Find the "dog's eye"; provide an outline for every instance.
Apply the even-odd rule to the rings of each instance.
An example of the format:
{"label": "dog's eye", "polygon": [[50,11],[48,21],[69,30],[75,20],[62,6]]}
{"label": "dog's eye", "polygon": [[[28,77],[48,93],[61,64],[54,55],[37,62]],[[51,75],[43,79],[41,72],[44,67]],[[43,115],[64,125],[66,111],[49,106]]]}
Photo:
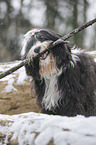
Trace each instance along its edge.
{"label": "dog's eye", "polygon": [[34,50],[35,53],[39,53],[40,51],[40,47],[36,47]]}

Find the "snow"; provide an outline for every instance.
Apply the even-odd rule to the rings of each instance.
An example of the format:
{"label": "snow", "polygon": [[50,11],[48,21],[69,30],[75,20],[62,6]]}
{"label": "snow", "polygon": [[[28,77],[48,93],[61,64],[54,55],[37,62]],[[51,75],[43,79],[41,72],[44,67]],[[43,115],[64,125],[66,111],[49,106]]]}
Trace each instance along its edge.
{"label": "snow", "polygon": [[[1,139],[0,137],[0,145],[5,144],[3,145],[7,145],[9,141],[9,136],[11,136],[11,141],[17,141],[19,145],[45,145],[53,143],[55,145],[69,145],[67,144],[74,145],[95,145],[96,143],[96,117],[90,116],[92,117],[86,117],[79,115],[75,117],[70,117],[54,115],[49,115],[40,113],[28,112],[30,113],[26,113],[15,115],[4,115],[0,114],[0,134],[4,134],[5,135],[4,144]],[[14,91],[18,91],[14,86],[14,82],[18,84],[22,84],[27,83],[26,80],[27,78],[24,67],[23,67],[18,70],[10,75],[0,80],[1,81],[7,82],[5,89],[1,92],[6,91],[6,92],[14,90]],[[1,72],[6,70],[16,65],[22,61],[15,61],[8,63],[0,64],[0,70]],[[96,54],[96,52],[90,52],[90,54]]]}
{"label": "snow", "polygon": [[12,90],[16,91],[18,90],[14,88],[16,87],[13,86],[14,79],[12,78],[11,77],[8,81],[8,85],[5,87],[5,92],[11,92]]}
{"label": "snow", "polygon": [[68,145],[66,144],[75,145],[86,145],[84,144],[91,145],[95,145],[96,143],[96,124],[95,126],[96,121],[96,117],[89,117],[87,118],[83,116],[69,117],[58,116],[42,114],[43,113],[38,113],[28,112],[30,113],[26,113],[17,115],[7,116],[9,115],[0,115],[0,120],[4,120],[3,121],[7,120],[11,122],[8,126],[7,124],[6,127],[2,126],[0,126],[0,132],[4,134],[6,134],[6,138],[8,138],[8,134],[9,136],[12,131],[13,135],[11,139],[11,140],[15,140],[17,137],[19,145],[25,145],[23,144],[34,145],[32,144],[38,145],[43,144],[41,145],[46,145],[52,140],[55,145]]}
{"label": "snow", "polygon": [[[13,91],[17,91],[17,90],[14,86],[13,84],[16,82],[16,84],[24,84],[26,79],[28,78],[25,72],[25,68],[23,67],[21,68],[15,72],[1,79],[0,81],[4,81],[8,83],[7,84],[5,88],[4,87],[4,91],[3,89],[1,93],[4,92],[11,92],[13,89]],[[3,72],[13,67],[14,66],[18,65],[21,61],[15,61],[13,62],[6,63],[2,64],[1,62],[0,67],[0,71]],[[15,76],[19,75],[18,76],[18,77]]]}

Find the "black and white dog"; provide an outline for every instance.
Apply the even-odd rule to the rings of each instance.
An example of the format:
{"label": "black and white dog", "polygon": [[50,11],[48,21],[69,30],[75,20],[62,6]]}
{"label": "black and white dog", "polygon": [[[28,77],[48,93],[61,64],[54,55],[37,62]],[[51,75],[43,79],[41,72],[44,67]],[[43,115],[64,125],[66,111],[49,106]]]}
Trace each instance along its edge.
{"label": "black and white dog", "polygon": [[63,43],[56,46],[51,50],[50,54],[46,53],[42,55],[42,57],[33,59],[33,57],[47,48],[50,44],[50,43],[55,41],[62,36],[50,30],[42,29],[35,29],[30,31],[25,35],[25,37],[24,42],[21,54],[26,56],[26,58],[29,58],[29,63],[25,66],[27,75],[32,76],[34,81],[37,98],[37,101],[40,107],[42,112],[49,114],[72,116],[79,114],[87,116],[96,115],[96,63],[94,58],[90,55],[85,52],[81,51],[77,49],[73,49],[67,44],[63,44]]}

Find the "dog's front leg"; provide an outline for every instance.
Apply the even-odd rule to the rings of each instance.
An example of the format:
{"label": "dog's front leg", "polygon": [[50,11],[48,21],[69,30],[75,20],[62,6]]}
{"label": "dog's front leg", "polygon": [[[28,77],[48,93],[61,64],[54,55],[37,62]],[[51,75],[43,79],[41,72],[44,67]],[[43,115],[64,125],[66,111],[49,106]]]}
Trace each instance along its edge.
{"label": "dog's front leg", "polygon": [[34,81],[34,83],[35,87],[34,85],[35,89],[36,95],[39,106],[41,107],[42,103],[41,105],[42,102],[42,99],[44,95],[45,91],[45,82],[44,78],[40,75],[39,70],[40,69],[39,66],[39,59],[38,58],[34,59],[30,58],[32,59],[29,59],[29,63],[25,66],[27,75],[32,76],[32,77]]}

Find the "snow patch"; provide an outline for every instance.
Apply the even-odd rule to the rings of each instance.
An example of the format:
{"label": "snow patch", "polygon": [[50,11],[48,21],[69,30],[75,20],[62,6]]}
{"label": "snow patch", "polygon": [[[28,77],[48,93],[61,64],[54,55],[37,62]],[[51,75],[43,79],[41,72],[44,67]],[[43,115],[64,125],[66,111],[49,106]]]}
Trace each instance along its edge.
{"label": "snow patch", "polygon": [[6,92],[17,91],[17,89],[13,86],[14,80],[15,79],[11,78],[8,80],[8,83],[4,90],[4,91],[1,92]]}
{"label": "snow patch", "polygon": [[28,112],[30,113],[26,113],[17,115],[8,116],[4,115],[0,115],[0,120],[1,120],[5,121],[6,119],[10,122],[11,121],[12,122],[13,120],[13,123],[9,123],[11,124],[6,126],[0,126],[0,131],[1,133],[5,133],[7,137],[12,131],[13,135],[11,139],[12,140],[16,140],[14,139],[18,138],[18,144],[21,145],[27,144],[30,145],[34,144],[37,145],[43,144],[41,145],[47,145],[51,140],[56,145],[64,145],[68,144],[73,145],[83,145],[87,144],[88,145],[92,145],[96,143],[96,124],[95,126],[96,121],[96,117],[86,117],[82,116],[70,117],[49,115],[38,113]]}
{"label": "snow patch", "polygon": [[[4,87],[4,91],[3,89],[1,93],[3,92],[7,92],[16,91],[18,90],[14,87],[14,83],[19,84],[19,85],[24,84],[26,79],[28,78],[26,74],[25,69],[24,67],[23,67],[19,69],[13,73],[1,79],[0,80],[0,81],[4,81],[8,83],[7,84],[5,88]],[[3,72],[4,72],[13,67],[19,64],[21,61],[13,61],[15,62],[4,63],[2,64],[1,62],[0,67],[0,71]]]}

